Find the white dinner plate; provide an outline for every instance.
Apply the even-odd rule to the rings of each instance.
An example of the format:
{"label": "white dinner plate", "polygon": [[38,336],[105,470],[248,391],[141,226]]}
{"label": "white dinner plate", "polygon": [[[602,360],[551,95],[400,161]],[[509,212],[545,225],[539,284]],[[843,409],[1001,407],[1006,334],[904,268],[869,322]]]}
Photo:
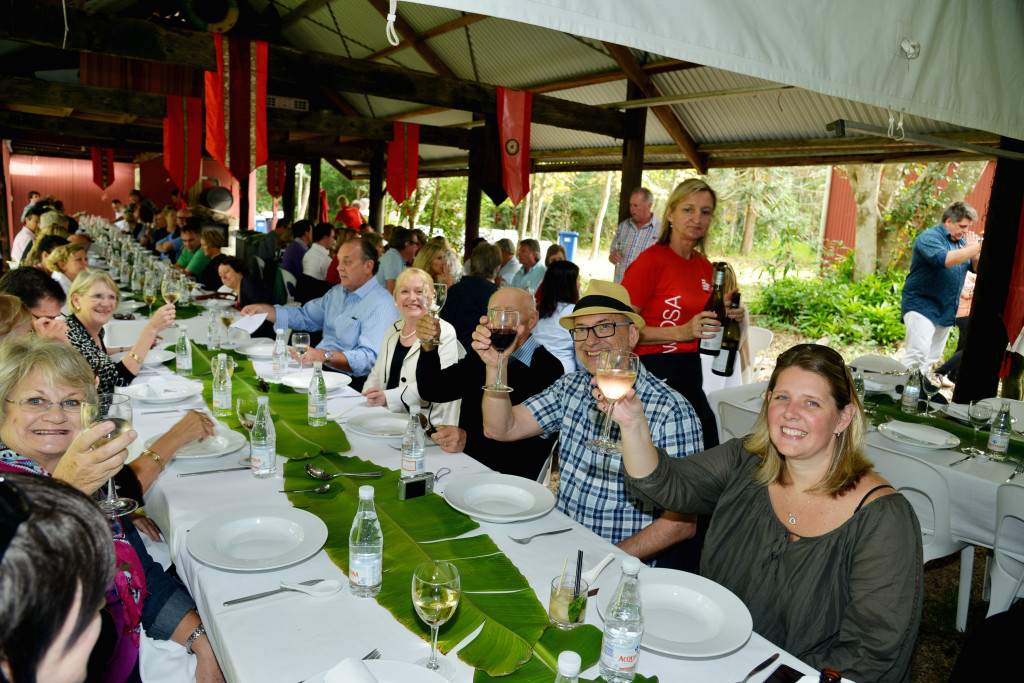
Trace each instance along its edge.
{"label": "white dinner plate", "polygon": [[408,424],[408,417],[401,415],[381,413],[372,413],[353,416],[344,425],[345,429],[366,437],[381,439],[394,439],[402,437]]}
{"label": "white dinner plate", "polygon": [[903,445],[932,450],[945,450],[953,448],[960,444],[960,439],[954,435],[943,430],[923,424],[899,422],[891,422],[878,425],[878,432],[885,437]]}
{"label": "white dinner plate", "polygon": [[[368,671],[374,676],[379,683],[443,683],[447,680],[438,674],[421,666],[406,662],[382,660],[364,660],[363,663]],[[333,669],[321,672],[305,679],[305,683],[333,683],[341,679],[327,677]]]}
{"label": "white dinner plate", "polygon": [[[672,569],[642,568],[639,579],[644,621],[643,649],[675,656],[699,658],[719,657],[737,650],[747,642],[752,632],[752,619],[748,609],[736,595],[719,584],[698,575]],[[604,620],[608,601],[607,596],[598,599],[598,613]]]}
{"label": "white dinner plate", "polygon": [[189,553],[202,563],[221,569],[239,571],[265,571],[289,566],[313,556],[320,550],[327,538],[328,532],[324,522],[311,513],[295,508],[283,508],[268,510],[264,507],[245,507],[214,513],[196,524],[187,535],[186,544]]}
{"label": "white dinner plate", "polygon": [[1011,417],[1015,423],[1024,420],[1024,401],[1010,399],[994,398],[986,398],[978,402],[991,406],[993,413],[993,419],[998,413],[1004,400],[1009,400]]}
{"label": "white dinner plate", "polygon": [[[900,362],[884,356],[874,355],[866,355],[853,360],[848,363],[849,368],[855,372],[858,369],[862,370],[867,390],[872,391],[884,390],[888,391],[893,389],[898,385],[906,384],[908,369]],[[899,374],[882,374],[884,373],[901,373]]]}
{"label": "white dinner plate", "polygon": [[[313,373],[313,369],[308,370],[304,370],[285,375],[282,380],[283,384],[294,389],[300,393],[308,393],[309,386]],[[328,392],[344,387],[351,383],[351,377],[343,373],[329,372],[324,372],[323,374],[326,386]]]}
{"label": "white dinner plate", "polygon": [[478,520],[500,523],[509,523],[529,520],[547,514],[555,505],[555,497],[549,489],[535,481],[513,475],[486,473],[464,477],[449,483],[444,490],[444,497],[450,506]]}
{"label": "white dinner plate", "polygon": [[257,340],[240,345],[237,350],[242,353],[253,359],[271,359],[273,355],[274,341],[264,339],[262,340]]}
{"label": "white dinner plate", "polygon": [[122,300],[114,312],[119,313],[130,313],[139,310],[147,305],[142,302],[131,300]]}
{"label": "white dinner plate", "polygon": [[[151,349],[144,358],[143,366],[157,366],[175,358],[175,352],[163,349]],[[111,360],[117,362],[128,356],[128,352],[122,352],[110,355]]]}
{"label": "white dinner plate", "polygon": [[196,305],[203,308],[228,308],[233,307],[235,302],[232,300],[214,298],[210,299],[204,299],[193,302]]}
{"label": "white dinner plate", "polygon": [[165,379],[170,388],[158,397],[148,396],[142,393],[142,385],[134,385],[122,388],[123,393],[136,400],[148,403],[162,404],[179,402],[201,394],[203,390],[202,382],[180,379],[169,379]]}
{"label": "white dinner plate", "polygon": [[[174,459],[191,460],[198,460],[218,457],[233,452],[246,445],[247,441],[244,435],[229,429],[218,429],[213,436],[203,441],[194,441],[180,448],[174,455]],[[160,436],[155,436],[145,441],[145,447],[149,449]]]}

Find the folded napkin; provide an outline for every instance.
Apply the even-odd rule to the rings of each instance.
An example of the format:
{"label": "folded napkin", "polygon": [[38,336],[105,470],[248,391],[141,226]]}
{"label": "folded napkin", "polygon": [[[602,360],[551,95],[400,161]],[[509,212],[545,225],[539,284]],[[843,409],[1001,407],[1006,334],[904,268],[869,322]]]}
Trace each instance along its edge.
{"label": "folded napkin", "polygon": [[158,376],[148,382],[139,389],[139,396],[143,398],[160,398],[170,394],[178,394],[182,393],[182,388],[175,382],[170,381]]}
{"label": "folded napkin", "polygon": [[369,671],[362,660],[351,658],[346,658],[326,673],[324,677],[324,683],[377,683],[378,679]]}
{"label": "folded napkin", "polygon": [[946,444],[949,438],[949,434],[940,430],[924,425],[895,421],[886,423],[886,429],[911,439],[933,445],[940,446]]}
{"label": "folded napkin", "polygon": [[969,421],[969,405],[967,404],[949,403],[945,408],[945,412],[952,417],[964,421]]}
{"label": "folded napkin", "polygon": [[263,323],[267,317],[267,313],[260,313],[255,315],[243,316],[237,320],[231,325],[231,329],[240,329],[252,335]]}

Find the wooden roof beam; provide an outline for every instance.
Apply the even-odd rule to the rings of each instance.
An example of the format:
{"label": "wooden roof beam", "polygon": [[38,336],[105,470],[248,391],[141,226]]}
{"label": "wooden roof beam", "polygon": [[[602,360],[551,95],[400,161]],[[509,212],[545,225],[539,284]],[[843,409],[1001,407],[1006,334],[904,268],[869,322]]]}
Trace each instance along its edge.
{"label": "wooden roof beam", "polygon": [[[426,39],[419,35],[413,28],[401,15],[396,13],[394,23],[395,30],[400,37],[410,44],[412,48],[428,65],[436,74],[456,79],[456,74],[432,48],[427,44]],[[384,18],[388,17],[390,10],[387,0],[367,0]]]}
{"label": "wooden roof beam", "polygon": [[330,158],[326,158],[325,161],[347,179],[350,181],[353,180],[353,175],[352,170],[343,165],[337,160]]}
{"label": "wooden roof beam", "polygon": [[[477,22],[488,17],[484,15],[468,13],[467,14],[449,22],[427,30],[419,34],[421,39],[425,40],[442,35],[457,29]],[[407,40],[403,40],[396,46],[392,46],[366,56],[365,59],[369,61],[377,61],[412,46]]]}
{"label": "wooden roof beam", "polygon": [[281,17],[280,24],[282,29],[286,28],[296,23],[310,14],[318,10],[329,3],[332,0],[305,0],[302,3]]}

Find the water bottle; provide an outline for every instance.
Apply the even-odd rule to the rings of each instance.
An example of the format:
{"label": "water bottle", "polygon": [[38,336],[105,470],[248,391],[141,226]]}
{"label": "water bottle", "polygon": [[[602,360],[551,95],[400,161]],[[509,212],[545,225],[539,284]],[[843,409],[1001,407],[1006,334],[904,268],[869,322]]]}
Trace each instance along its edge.
{"label": "water bottle", "polygon": [[217,355],[212,384],[212,393],[213,415],[221,417],[233,415],[232,394],[232,378],[228,366],[229,359],[222,353]]}
{"label": "water bottle", "polygon": [[916,414],[921,390],[921,376],[919,370],[910,370],[909,377],[907,383],[904,388],[901,401],[901,410],[905,413]]}
{"label": "water bottle", "polygon": [[192,351],[186,328],[181,326],[180,334],[175,347],[176,369],[176,374],[184,376],[191,375],[193,366],[192,361]]}
{"label": "water bottle", "polygon": [[424,471],[424,435],[420,420],[421,408],[417,405],[411,405],[410,410],[410,418],[403,436],[401,455],[402,478],[411,477],[420,474]]}
{"label": "water bottle", "polygon": [[1012,426],[1009,400],[1003,400],[1001,407],[991,425],[987,448],[987,455],[990,460],[1002,462],[1007,460],[1007,452]]}
{"label": "water bottle", "polygon": [[211,309],[208,316],[207,333],[207,342],[209,350],[216,350],[220,349],[221,339],[221,325],[214,310]]}
{"label": "water bottle", "polygon": [[308,415],[308,425],[313,426],[323,426],[327,424],[327,390],[322,371],[322,362],[316,360],[308,391],[308,399],[307,403]]}
{"label": "water bottle", "polygon": [[854,377],[854,388],[856,393],[862,404],[864,403],[866,394],[866,389],[864,380],[862,370],[858,368]]}
{"label": "water bottle", "polygon": [[255,478],[269,478],[275,475],[277,470],[276,459],[276,434],[269,408],[269,396],[258,396],[256,415],[251,433],[251,472]]}
{"label": "water bottle", "polygon": [[563,651],[559,656],[557,662],[557,675],[555,679],[555,683],[578,683],[581,666],[581,659],[580,655],[573,651]]}
{"label": "water bottle", "polygon": [[276,336],[274,344],[272,365],[273,367],[273,379],[280,381],[287,367],[289,355],[285,337],[286,329],[279,328],[275,329]]}
{"label": "water bottle", "polygon": [[643,630],[642,606],[639,590],[638,574],[641,565],[640,560],[634,557],[628,557],[622,561],[622,577],[609,602],[605,614],[605,624],[599,666],[600,675],[610,683],[626,683],[632,681],[637,671]]}
{"label": "water bottle", "polygon": [[359,502],[357,512],[351,529],[349,541],[349,579],[351,593],[356,597],[366,598],[375,596],[380,593],[382,581],[383,543],[383,536],[374,505],[374,487],[362,485],[359,489]]}

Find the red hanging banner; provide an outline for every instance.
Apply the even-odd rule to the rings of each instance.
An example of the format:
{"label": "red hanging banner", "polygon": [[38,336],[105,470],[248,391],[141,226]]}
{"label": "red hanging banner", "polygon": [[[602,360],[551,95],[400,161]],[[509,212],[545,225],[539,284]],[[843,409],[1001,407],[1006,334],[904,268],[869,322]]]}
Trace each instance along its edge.
{"label": "red hanging banner", "polygon": [[498,85],[497,90],[497,106],[504,182],[503,186],[513,205],[517,205],[529,192],[530,156],[530,128],[532,109],[532,92],[513,90]]}
{"label": "red hanging banner", "polygon": [[283,193],[286,178],[287,164],[283,161],[267,161],[267,190],[270,195],[275,198],[281,197]]}
{"label": "red hanging banner", "polygon": [[172,181],[183,195],[199,181],[201,171],[203,130],[202,123],[202,103],[200,98],[167,95],[167,115],[163,123],[163,163]]}
{"label": "red hanging banner", "polygon": [[387,156],[386,182],[388,192],[397,203],[401,204],[409,197],[416,188],[418,166],[419,125],[400,122],[394,122],[394,133],[393,140],[388,143]]}
{"label": "red hanging banner", "polygon": [[319,191],[319,222],[324,223],[329,222],[329,205],[326,190],[321,188]]}
{"label": "red hanging banner", "polygon": [[114,183],[114,170],[113,149],[103,149],[96,147],[92,147],[91,152],[93,175],[93,181],[102,191]]}
{"label": "red hanging banner", "polygon": [[1009,343],[1014,344],[1024,325],[1024,205],[1021,211],[1018,223],[1018,235],[1013,269],[1008,288],[1008,294],[1002,318],[1008,335]]}
{"label": "red hanging banner", "polygon": [[205,75],[206,119],[206,150],[240,182],[247,182],[249,174],[267,160],[266,105],[267,63],[267,43],[263,41],[246,41],[214,34],[217,72],[208,71]]}

